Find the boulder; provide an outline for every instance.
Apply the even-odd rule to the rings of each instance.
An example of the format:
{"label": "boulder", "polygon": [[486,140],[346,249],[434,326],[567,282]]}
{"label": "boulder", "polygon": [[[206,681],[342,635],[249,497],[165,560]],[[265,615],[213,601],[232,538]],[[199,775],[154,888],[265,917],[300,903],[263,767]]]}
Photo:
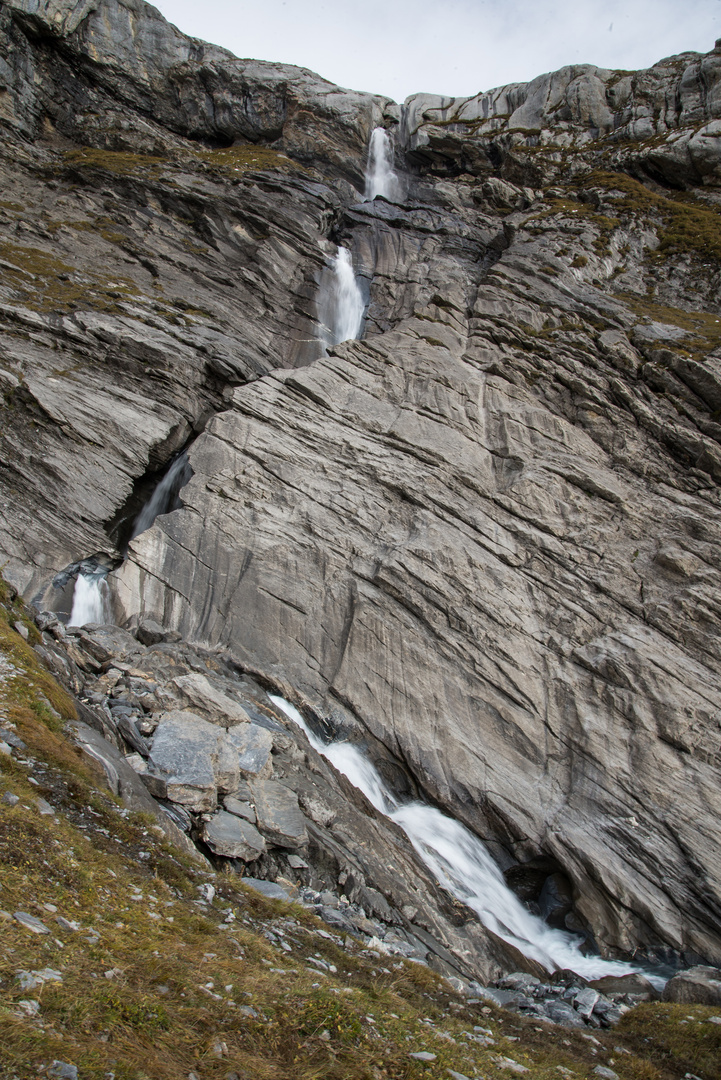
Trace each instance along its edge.
{"label": "boulder", "polygon": [[249,783],[255,806],[258,828],[272,843],[280,847],[295,849],[305,846],[308,841],[305,818],[300,810],[296,793],[281,783],[270,780],[256,780]]}
{"label": "boulder", "polygon": [[600,979],[591,981],[588,985],[603,995],[616,994],[648,994],[650,999],[657,997],[657,992],[652,983],[640,972],[622,976],[606,976]]}
{"label": "boulder", "polygon": [[599,993],[590,987],[586,987],[577,992],[573,999],[574,1006],[578,1014],[585,1019],[588,1019],[599,1001],[600,997]]}
{"label": "boulder", "polygon": [[662,994],[662,1001],[690,1004],[721,1005],[721,969],[708,966],[696,966],[680,972],[667,983]]}
{"label": "boulder", "polygon": [[545,1008],[546,1013],[549,1019],[558,1024],[569,1027],[580,1027],[582,1028],[586,1026],[581,1016],[575,1011],[571,1005],[566,1002],[560,1001],[546,1003]]}
{"label": "boulder", "polygon": [[136,639],[146,646],[151,646],[159,643],[165,640],[166,631],[161,625],[153,620],[147,619],[140,622],[137,627],[135,633]]}
{"label": "boulder", "polygon": [[239,858],[246,862],[252,862],[266,852],[265,841],[256,828],[247,821],[221,809],[204,825],[202,837],[214,853],[230,858]]}
{"label": "boulder", "polygon": [[237,758],[228,746],[224,730],[189,711],[174,711],[163,716],[153,737],[148,766],[148,773],[164,781],[168,799],[197,811],[215,810],[219,790],[229,792],[237,786],[238,778]]}
{"label": "boulder", "polygon": [[173,680],[174,685],[191,705],[201,714],[216,723],[228,727],[238,724],[250,722],[250,718],[243,708],[233,698],[214,687],[205,676],[197,672],[192,672]]}
{"label": "boulder", "polygon": [[238,765],[241,775],[247,778],[267,779],[271,776],[273,767],[271,757],[271,753],[273,746],[273,739],[271,733],[266,729],[252,722],[247,724],[240,724],[228,731],[228,745],[238,754]]}
{"label": "boulder", "polygon": [[243,877],[243,883],[251,888],[255,891],[271,899],[290,901],[291,897],[290,893],[284,888],[274,882],[255,878]]}

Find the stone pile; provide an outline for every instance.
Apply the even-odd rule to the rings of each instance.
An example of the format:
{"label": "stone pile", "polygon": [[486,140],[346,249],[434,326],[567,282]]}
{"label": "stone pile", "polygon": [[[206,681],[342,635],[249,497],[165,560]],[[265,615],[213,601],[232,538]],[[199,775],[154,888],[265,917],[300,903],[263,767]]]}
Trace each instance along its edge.
{"label": "stone pile", "polygon": [[235,871],[266,895],[296,900],[312,908],[342,938],[349,935],[382,958],[407,958],[430,965],[451,978],[490,978],[519,963],[517,953],[483,929],[469,910],[459,917],[458,906],[436,885],[400,830],[371,807],[364,797],[311,748],[303,732],[275,707],[262,686],[272,684],[267,676],[244,674],[225,654],[190,646],[151,622],[142,621],[133,632],[114,626],[66,627],[53,613],[43,612],[35,619],[43,634],[37,653],[78,697],[81,722],[74,727],[80,744],[104,766],[110,784],[132,808],[155,811],[169,836],[220,869]]}

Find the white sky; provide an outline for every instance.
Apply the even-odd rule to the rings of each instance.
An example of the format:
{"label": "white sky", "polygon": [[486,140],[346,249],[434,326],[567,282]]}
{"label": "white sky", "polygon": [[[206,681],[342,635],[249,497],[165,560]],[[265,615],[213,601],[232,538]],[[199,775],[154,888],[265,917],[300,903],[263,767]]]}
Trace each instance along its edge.
{"label": "white sky", "polygon": [[592,63],[602,67],[637,69],[680,51],[708,52],[721,35],[721,0],[363,0],[182,0],[160,0],[155,6],[183,32],[229,49],[238,56],[294,64],[311,69],[341,86],[387,95],[400,102],[417,90],[463,97],[513,81],[524,81],[571,63]]}

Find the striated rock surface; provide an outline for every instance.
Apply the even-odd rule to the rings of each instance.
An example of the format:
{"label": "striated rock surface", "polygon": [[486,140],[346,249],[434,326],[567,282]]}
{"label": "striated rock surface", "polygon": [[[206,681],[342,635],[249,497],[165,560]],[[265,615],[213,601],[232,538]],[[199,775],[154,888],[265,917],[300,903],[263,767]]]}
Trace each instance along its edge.
{"label": "striated rock surface", "polygon": [[[571,906],[555,905],[559,920],[606,950],[721,961],[719,645],[721,408],[721,50],[675,57],[633,74],[577,66],[469,99],[411,98],[401,109],[384,99],[341,90],[300,69],[240,60],[180,34],[143,2],[0,2],[1,89],[0,320],[0,482],[9,511],[0,526],[5,572],[26,595],[68,617],[78,564],[119,565],[136,515],[175,454],[186,444],[193,475],[179,496],[183,505],[129,543],[127,559],[110,577],[116,622],[157,627],[229,653],[242,668],[298,689],[333,729],[366,743],[399,792],[420,790],[488,840],[505,870],[545,867],[527,900],[538,905],[544,880],[561,870],[570,882]],[[212,746],[160,766],[167,725],[191,725],[193,738],[241,738],[257,719],[200,668],[154,631],[153,664],[107,651],[68,641],[66,659],[108,699],[122,685],[150,754],[148,775],[187,791],[192,813],[215,813],[219,793],[247,804],[237,756],[223,776]],[[349,247],[368,300],[363,340],[321,349],[316,290],[338,241]],[[359,201],[369,131],[382,122],[394,133],[404,201]],[[327,796],[323,776],[295,781],[311,847],[341,812],[341,798]],[[260,738],[247,748],[251,785],[272,785]],[[392,873],[373,855],[363,888],[390,891]],[[186,744],[174,726],[167,753]]]}

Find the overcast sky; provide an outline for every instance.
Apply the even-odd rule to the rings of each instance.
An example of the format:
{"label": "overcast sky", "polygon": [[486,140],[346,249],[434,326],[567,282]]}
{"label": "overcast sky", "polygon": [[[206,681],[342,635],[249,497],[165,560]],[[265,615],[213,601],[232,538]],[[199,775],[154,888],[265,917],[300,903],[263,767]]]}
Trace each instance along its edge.
{"label": "overcast sky", "polygon": [[399,101],[418,91],[464,96],[515,81],[524,81],[571,63],[591,63],[603,67],[638,69],[680,51],[709,51],[721,34],[721,0],[363,0],[161,0],[156,5],[181,31],[232,50],[237,56],[290,63],[312,69],[333,82],[349,88],[387,95]]}

